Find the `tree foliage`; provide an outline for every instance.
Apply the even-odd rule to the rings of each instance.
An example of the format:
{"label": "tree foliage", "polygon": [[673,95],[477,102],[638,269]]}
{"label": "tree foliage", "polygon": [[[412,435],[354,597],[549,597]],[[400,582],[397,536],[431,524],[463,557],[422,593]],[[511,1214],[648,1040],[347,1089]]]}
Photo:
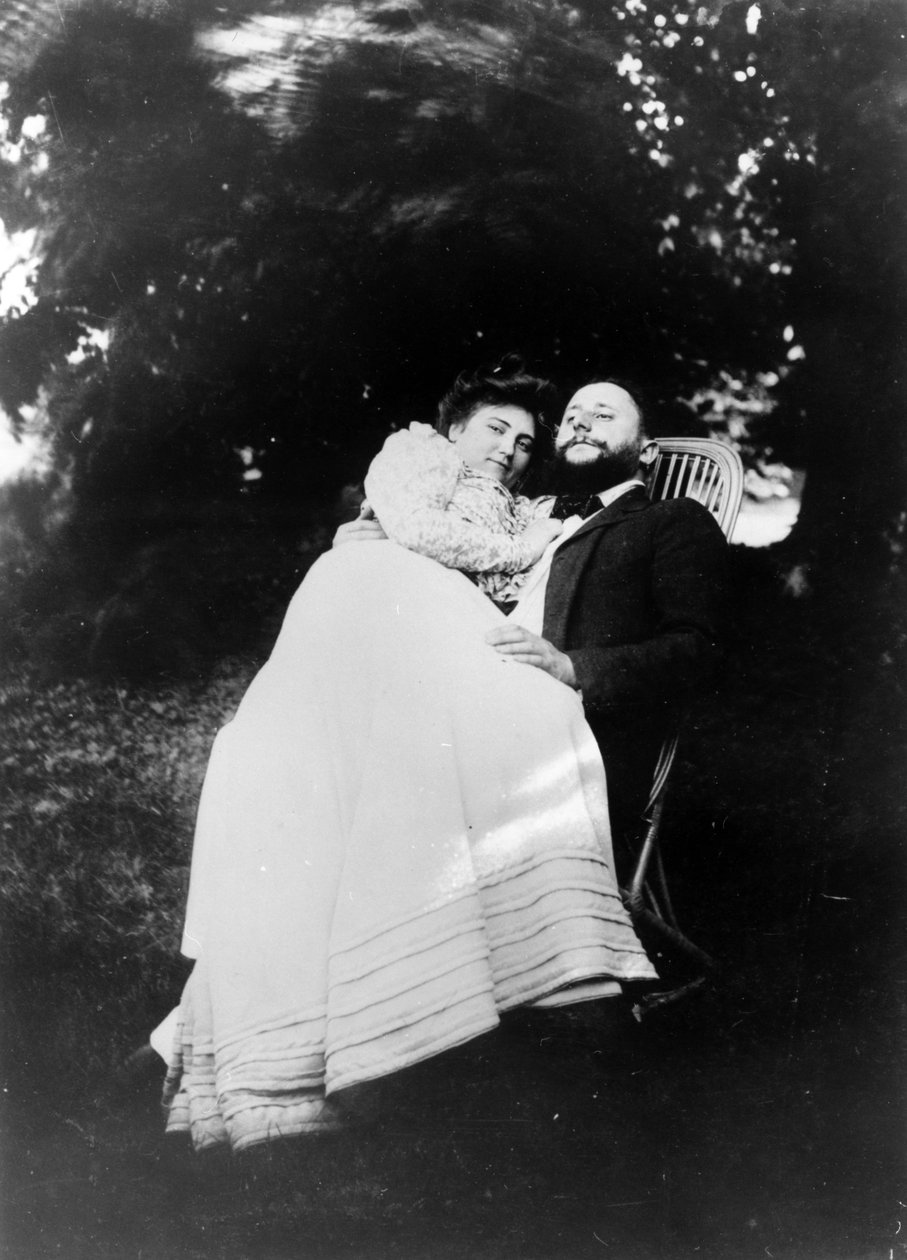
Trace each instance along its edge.
{"label": "tree foliage", "polygon": [[[5,227],[39,229],[36,302],[0,326],[0,405],[19,423],[34,405],[68,479],[72,521],[85,539],[116,536],[127,547],[203,502],[321,503],[358,475],[390,425],[429,415],[439,390],[463,364],[517,347],[565,382],[604,371],[638,375],[658,397],[666,428],[697,427],[715,381],[778,403],[771,430],[737,424],[728,437],[775,445],[808,465],[812,489],[810,548],[837,522],[833,543],[878,541],[901,506],[896,479],[905,468],[894,381],[903,290],[903,205],[897,185],[904,13],[896,0],[796,4],[684,3],[438,0],[211,4],[115,0],[24,5],[0,4],[7,80],[7,160],[0,164]],[[865,492],[853,499],[855,468]],[[851,423],[856,405],[869,423]]]}

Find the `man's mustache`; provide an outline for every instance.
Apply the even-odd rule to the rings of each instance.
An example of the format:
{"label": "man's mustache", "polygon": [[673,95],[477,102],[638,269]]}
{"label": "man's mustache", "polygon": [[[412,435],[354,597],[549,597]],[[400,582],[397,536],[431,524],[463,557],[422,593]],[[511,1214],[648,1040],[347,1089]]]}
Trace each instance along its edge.
{"label": "man's mustache", "polygon": [[584,445],[591,446],[604,453],[608,450],[607,446],[590,438],[581,438],[575,437],[558,448],[561,451],[565,451],[576,445]]}

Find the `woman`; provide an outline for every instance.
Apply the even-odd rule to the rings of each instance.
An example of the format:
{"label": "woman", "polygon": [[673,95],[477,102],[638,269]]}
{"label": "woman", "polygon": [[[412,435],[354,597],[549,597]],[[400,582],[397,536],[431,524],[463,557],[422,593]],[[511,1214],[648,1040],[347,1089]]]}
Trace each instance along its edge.
{"label": "woman", "polygon": [[392,541],[338,548],[317,560],[294,598],[272,655],[214,745],[199,808],[183,952],[197,960],[180,1005],[169,1080],[170,1130],[189,1131],[198,1149],[227,1140],[237,1149],[270,1139],[333,1127],[342,1113],[334,1099],[343,1089],[406,1067],[494,1028],[501,1012],[525,1004],[570,1001],[571,986],[594,980],[599,993],[654,974],[623,910],[612,874],[604,771],[578,696],[546,674],[502,658],[483,639],[504,615],[491,599],[512,601],[530,568],[562,526],[513,491],[531,461],[545,384],[521,371],[503,369],[460,379],[441,405],[439,433],[420,425],[392,436],[370,470],[365,490]]}

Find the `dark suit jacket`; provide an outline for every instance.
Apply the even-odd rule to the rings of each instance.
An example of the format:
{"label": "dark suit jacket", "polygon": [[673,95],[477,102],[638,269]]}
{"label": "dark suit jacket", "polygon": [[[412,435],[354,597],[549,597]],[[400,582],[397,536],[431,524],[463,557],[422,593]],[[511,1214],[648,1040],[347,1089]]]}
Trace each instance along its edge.
{"label": "dark suit jacket", "polygon": [[712,678],[719,655],[720,624],[724,597],[727,544],[713,517],[704,507],[688,498],[652,503],[640,486],[586,521],[556,552],[547,588],[543,635],[572,658],[586,713],[602,751],[608,776],[614,831],[624,830],[645,806],[651,773],[661,740],[673,730],[685,706]]}

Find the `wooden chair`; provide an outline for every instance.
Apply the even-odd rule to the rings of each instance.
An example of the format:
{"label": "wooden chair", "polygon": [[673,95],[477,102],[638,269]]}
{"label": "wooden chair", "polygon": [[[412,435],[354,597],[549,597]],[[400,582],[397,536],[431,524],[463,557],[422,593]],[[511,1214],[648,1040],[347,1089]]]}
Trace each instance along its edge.
{"label": "wooden chair", "polygon": [[[677,999],[702,986],[716,962],[685,935],[679,927],[672,904],[659,845],[659,838],[668,784],[678,745],[677,734],[663,743],[654,772],[650,797],[641,819],[639,852],[630,881],[622,893],[635,923],[646,926],[664,940],[668,947],[694,961],[703,973],[689,983],[668,992],[650,994],[633,1007],[636,1017]],[[735,450],[714,439],[671,438],[658,439],[659,453],[650,473],[649,493],[654,501],[688,496],[700,502],[711,511],[726,537],[730,538],[738,515],[743,491],[744,474],[741,459]]]}

